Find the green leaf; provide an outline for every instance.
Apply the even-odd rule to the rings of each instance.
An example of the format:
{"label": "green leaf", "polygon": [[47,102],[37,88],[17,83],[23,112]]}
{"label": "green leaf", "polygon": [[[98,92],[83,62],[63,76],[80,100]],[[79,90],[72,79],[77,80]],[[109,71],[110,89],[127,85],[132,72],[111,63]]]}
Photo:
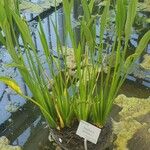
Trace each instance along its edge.
{"label": "green leaf", "polygon": [[1,42],[4,46],[6,44],[4,36],[2,34],[0,30],[0,44]]}
{"label": "green leaf", "polygon": [[125,39],[127,42],[131,34],[132,28],[133,23],[136,15],[137,5],[137,1],[139,0],[131,0],[129,3],[127,15],[127,18],[125,26]]}
{"label": "green leaf", "polygon": [[116,11],[116,27],[117,33],[119,38],[121,38],[122,34],[124,30],[125,23],[126,19],[126,6],[127,8],[125,1],[127,0],[117,0],[116,8],[117,6]]}
{"label": "green leaf", "polygon": [[4,26],[3,25],[4,20],[6,19],[6,15],[4,7],[1,3],[0,1],[0,27]]}
{"label": "green leaf", "polygon": [[90,0],[89,6],[90,12],[91,15],[92,13],[92,11],[94,6],[95,0]]}
{"label": "green leaf", "polygon": [[105,30],[107,25],[107,20],[109,17],[109,10],[110,4],[110,0],[108,0],[106,3],[106,5],[102,14],[100,22],[100,27],[101,25],[100,30],[100,44],[101,44],[103,39]]}

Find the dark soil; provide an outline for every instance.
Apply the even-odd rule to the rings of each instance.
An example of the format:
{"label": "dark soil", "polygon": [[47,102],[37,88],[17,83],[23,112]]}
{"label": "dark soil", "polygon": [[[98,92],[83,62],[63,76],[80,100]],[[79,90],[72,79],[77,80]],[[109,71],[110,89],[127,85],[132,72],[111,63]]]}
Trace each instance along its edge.
{"label": "dark soil", "polygon": [[[78,125],[78,123],[76,123],[70,128],[65,128],[60,131],[54,129],[50,129],[50,133],[55,142],[63,149],[66,150],[84,150],[84,142],[83,138],[79,137],[76,133]],[[110,121],[104,126],[106,127],[103,127],[97,144],[93,144],[90,142],[86,143],[88,144],[88,150],[112,150],[112,140],[113,142],[112,126],[111,121]]]}

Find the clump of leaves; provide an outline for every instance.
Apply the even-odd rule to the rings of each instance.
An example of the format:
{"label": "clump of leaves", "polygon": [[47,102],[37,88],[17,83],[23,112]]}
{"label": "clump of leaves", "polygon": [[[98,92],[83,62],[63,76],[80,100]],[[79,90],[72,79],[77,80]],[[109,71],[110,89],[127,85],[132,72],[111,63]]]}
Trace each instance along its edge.
{"label": "clump of leaves", "polygon": [[[19,1],[17,0],[10,0],[9,3],[7,2],[8,7],[9,7],[18,14],[19,14]],[[1,44],[3,45],[7,44],[5,42],[5,37],[2,31],[1,27],[0,28],[0,46]],[[4,8],[5,2],[6,1],[2,0],[0,2],[1,9],[2,8],[1,12],[5,11],[3,10]],[[6,16],[4,13],[0,13],[0,24],[1,24],[1,23]],[[0,25],[1,26],[3,25]]]}
{"label": "clump of leaves", "polygon": [[[51,127],[60,129],[66,126],[70,127],[75,120],[83,120],[88,121],[100,127],[104,126],[111,110],[114,100],[130,69],[134,63],[140,56],[143,51],[146,47],[150,39],[150,31],[147,32],[141,39],[135,51],[135,53],[127,57],[126,54],[130,37],[132,33],[132,26],[136,13],[137,0],[131,1],[127,4],[127,0],[117,0],[116,3],[115,36],[113,37],[114,41],[112,47],[106,40],[104,44],[104,38],[107,25],[109,21],[110,11],[110,0],[107,0],[102,14],[100,18],[92,15],[94,4],[94,0],[86,1],[88,0],[81,0],[81,4],[83,9],[83,15],[80,19],[80,41],[76,42],[75,31],[72,25],[72,21],[71,19],[74,0],[63,0],[63,9],[65,16],[65,38],[70,38],[73,50],[75,64],[76,68],[74,68],[75,72],[73,76],[70,73],[70,68],[68,68],[67,57],[67,41],[65,44],[65,48],[63,47],[58,33],[57,24],[51,20],[54,28],[57,39],[57,49],[58,59],[54,58],[49,48],[41,22],[39,20],[39,35],[48,69],[42,63],[39,57],[28,26],[26,22],[7,5],[8,0],[6,0],[4,6],[0,6],[0,14],[3,14],[7,17],[0,19],[0,26],[6,38],[6,47],[14,62],[11,66],[17,67],[25,82],[33,94],[33,98],[28,97],[23,94],[16,83],[8,78],[2,77],[0,79],[2,81],[9,85],[21,95],[39,106],[43,114]],[[115,55],[115,60],[110,56],[110,64],[114,63],[114,66],[109,65],[106,73],[103,61],[103,51],[107,49],[111,49],[111,53]],[[13,20],[15,23],[20,33],[20,37],[24,46],[24,56],[22,53],[13,25]],[[98,44],[96,41],[96,21],[99,20],[100,27]],[[62,64],[61,60],[63,60],[63,68]]]}

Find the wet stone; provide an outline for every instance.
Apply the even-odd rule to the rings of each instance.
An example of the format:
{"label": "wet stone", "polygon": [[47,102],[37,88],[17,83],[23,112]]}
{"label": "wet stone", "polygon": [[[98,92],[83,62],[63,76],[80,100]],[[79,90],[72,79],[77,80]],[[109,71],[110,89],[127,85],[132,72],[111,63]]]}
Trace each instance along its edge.
{"label": "wet stone", "polygon": [[147,125],[144,126],[138,130],[137,129],[137,133],[136,131],[135,133],[132,138],[132,140],[131,138],[128,142],[128,148],[132,150],[138,150],[140,146],[140,149],[143,150],[148,150],[150,146],[150,141],[149,143],[150,138],[150,134],[147,133],[148,131],[149,126]]}
{"label": "wet stone", "polygon": [[143,69],[148,70],[150,71],[150,55],[149,54],[145,54],[144,57],[144,59],[140,65]]}
{"label": "wet stone", "polygon": [[51,7],[55,7],[55,5],[57,6],[63,1],[61,0],[56,0],[56,5],[54,0],[38,0],[35,2],[23,0],[21,0],[20,5],[20,7],[21,11],[30,13],[34,13],[38,14],[41,13],[46,10],[50,8]]}
{"label": "wet stone", "polygon": [[[149,119],[150,111],[150,98],[144,99],[145,98],[127,97],[124,95],[120,95],[116,98],[115,103],[115,104],[119,106],[121,109],[118,114],[119,116],[119,120],[115,121],[113,119],[113,132],[116,136],[115,140],[114,138],[114,142],[115,148],[116,146],[118,150],[126,149],[127,150],[145,150],[149,149],[150,145],[149,141],[150,139],[150,135],[148,131],[150,127],[150,117]],[[116,114],[112,117],[115,119],[116,118]]]}
{"label": "wet stone", "polygon": [[0,137],[0,150],[20,150],[22,149],[18,146],[13,146],[9,145],[10,142],[9,141],[6,137],[2,136],[4,137]]}

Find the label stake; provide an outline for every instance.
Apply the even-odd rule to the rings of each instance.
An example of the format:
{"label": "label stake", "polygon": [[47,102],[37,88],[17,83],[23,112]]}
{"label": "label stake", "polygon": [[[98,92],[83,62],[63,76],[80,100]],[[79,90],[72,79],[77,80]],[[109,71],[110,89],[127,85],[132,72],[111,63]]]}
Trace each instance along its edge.
{"label": "label stake", "polygon": [[88,150],[87,147],[87,141],[88,140],[84,139],[84,149],[87,150]]}

